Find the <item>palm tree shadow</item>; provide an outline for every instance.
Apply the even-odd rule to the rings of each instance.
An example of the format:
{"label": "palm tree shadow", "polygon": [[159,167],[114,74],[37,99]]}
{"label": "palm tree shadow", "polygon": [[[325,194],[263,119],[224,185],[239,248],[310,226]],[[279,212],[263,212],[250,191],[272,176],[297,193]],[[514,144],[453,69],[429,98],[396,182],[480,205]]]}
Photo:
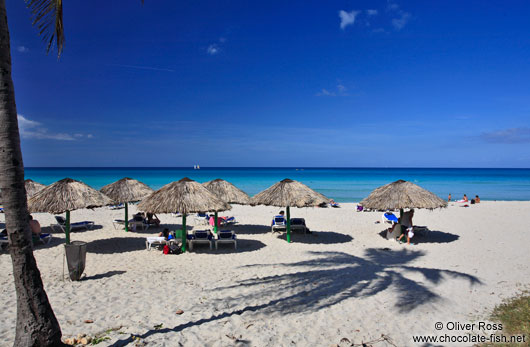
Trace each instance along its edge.
{"label": "palm tree shadow", "polygon": [[[383,249],[372,248],[365,251],[364,258],[341,252],[310,252],[314,259],[293,263],[244,265],[241,269],[283,267],[296,270],[284,274],[250,278],[236,282],[232,285],[211,289],[212,297],[221,296],[224,306],[234,309],[206,318],[188,322],[174,327],[148,331],[138,337],[145,338],[155,334],[181,331],[187,328],[245,313],[258,312],[269,316],[303,312],[313,312],[339,304],[350,298],[370,297],[391,288],[395,288],[395,306],[400,314],[409,312],[422,305],[435,303],[443,299],[422,281],[415,281],[405,276],[408,273],[420,273],[427,282],[434,286],[450,279],[465,280],[472,286],[483,283],[476,277],[462,272],[413,266],[408,264],[426,254],[422,251],[405,249],[395,251],[387,248]],[[132,336],[123,340],[116,341],[112,346],[122,346],[133,342]],[[229,296],[235,289],[241,295]],[[241,306],[251,301],[255,305]]]}

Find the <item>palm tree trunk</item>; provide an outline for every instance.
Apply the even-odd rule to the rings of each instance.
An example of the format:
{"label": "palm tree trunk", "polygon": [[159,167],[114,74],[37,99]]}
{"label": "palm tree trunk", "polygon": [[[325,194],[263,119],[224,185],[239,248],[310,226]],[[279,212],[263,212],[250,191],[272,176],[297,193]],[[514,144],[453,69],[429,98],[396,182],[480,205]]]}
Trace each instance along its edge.
{"label": "palm tree trunk", "polygon": [[37,265],[33,254],[29,224],[26,194],[24,184],[24,170],[22,158],[13,83],[11,76],[10,42],[6,11],[5,0],[0,0],[0,185],[4,207],[6,224],[8,232],[9,245],[13,268],[13,273],[17,299],[17,313],[16,334],[14,346],[58,346],[63,345],[61,341],[61,330],[47,297]]}

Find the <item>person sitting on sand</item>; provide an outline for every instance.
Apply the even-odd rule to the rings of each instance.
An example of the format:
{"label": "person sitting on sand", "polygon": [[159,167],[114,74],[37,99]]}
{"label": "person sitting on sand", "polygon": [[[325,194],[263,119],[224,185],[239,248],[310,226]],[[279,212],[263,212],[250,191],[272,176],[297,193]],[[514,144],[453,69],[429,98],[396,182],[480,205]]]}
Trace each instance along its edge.
{"label": "person sitting on sand", "polygon": [[466,194],[464,194],[462,201],[463,202],[468,202],[469,201]]}
{"label": "person sitting on sand", "polygon": [[401,240],[405,235],[407,240],[407,244],[410,245],[410,239],[414,236],[413,227],[413,221],[414,209],[410,209],[410,211],[406,212],[401,216],[400,223],[402,227],[402,234],[399,236],[398,241],[402,241]]}
{"label": "person sitting on sand", "polygon": [[160,221],[156,215],[157,214],[151,213],[147,213],[146,223],[151,225],[154,224],[158,227],[159,226],[161,222]]}
{"label": "person sitting on sand", "polygon": [[478,195],[476,195],[474,201],[475,199],[475,203],[480,203],[480,199]]}

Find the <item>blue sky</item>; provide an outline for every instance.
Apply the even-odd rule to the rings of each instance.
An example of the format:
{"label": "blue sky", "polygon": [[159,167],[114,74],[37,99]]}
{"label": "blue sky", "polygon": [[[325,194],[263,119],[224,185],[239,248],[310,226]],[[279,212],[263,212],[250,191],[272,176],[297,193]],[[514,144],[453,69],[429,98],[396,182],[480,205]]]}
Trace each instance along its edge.
{"label": "blue sky", "polygon": [[259,166],[410,167],[530,167],[530,37],[530,2],[432,1],[152,1],[81,1],[64,2],[65,48],[60,60],[52,53],[48,56],[22,0],[7,0],[14,80],[25,166]]}

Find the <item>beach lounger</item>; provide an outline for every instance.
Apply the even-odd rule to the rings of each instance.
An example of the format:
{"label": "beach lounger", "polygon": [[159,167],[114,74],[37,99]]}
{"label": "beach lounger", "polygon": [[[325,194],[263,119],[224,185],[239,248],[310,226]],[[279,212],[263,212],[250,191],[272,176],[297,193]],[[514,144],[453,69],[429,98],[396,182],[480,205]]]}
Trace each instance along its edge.
{"label": "beach lounger", "polygon": [[[92,221],[84,221],[80,222],[70,223],[70,231],[72,231],[76,229],[84,229],[88,230],[92,228],[94,226],[94,222]],[[57,224],[51,224],[50,226],[54,232],[56,227],[57,227],[63,232],[65,232],[66,228],[66,220],[64,217],[60,216],[55,216],[55,218],[57,222]]]}
{"label": "beach lounger", "polygon": [[0,236],[0,249],[4,249],[2,248],[6,247],[6,249],[9,244],[8,238],[5,236]]}
{"label": "beach lounger", "polygon": [[233,244],[235,249],[237,249],[237,238],[235,232],[232,230],[220,230],[217,235],[217,239],[215,239],[215,248],[218,249],[218,244],[223,243],[231,243]]}
{"label": "beach lounger", "polygon": [[399,237],[401,234],[401,225],[396,223],[393,227],[392,232],[386,231],[386,238],[389,240],[393,240],[395,241],[397,237]]}
{"label": "beach lounger", "polygon": [[211,233],[210,230],[193,230],[191,235],[188,235],[189,250],[192,251],[193,249],[194,244],[205,243],[209,244],[210,250],[212,249],[212,240],[213,238]]}
{"label": "beach lounger", "polygon": [[146,248],[149,252],[150,251],[153,245],[165,245],[167,242],[164,237],[147,237],[146,240]]}
{"label": "beach lounger", "polygon": [[[132,219],[128,221],[129,230],[136,230],[137,227],[141,227],[142,231],[144,231],[148,229],[150,225],[151,224],[148,224],[143,221],[136,221]],[[122,228],[126,227],[125,226],[125,220],[121,219],[114,219],[112,223],[115,229]]]}
{"label": "beach lounger", "polygon": [[398,223],[398,217],[393,214],[395,213],[390,212],[385,212],[382,216],[382,220],[384,224],[384,222],[391,223]]}
{"label": "beach lounger", "polygon": [[109,205],[109,209],[114,210],[116,210],[124,208],[124,204],[122,203],[119,204],[110,206]]}
{"label": "beach lounger", "polygon": [[304,233],[308,233],[309,231],[305,223],[305,219],[303,218],[291,218],[291,231],[298,231],[300,230],[304,232]]}
{"label": "beach lounger", "polygon": [[229,217],[222,217],[224,221],[222,225],[229,225],[236,224],[237,222],[235,217],[233,216]]}
{"label": "beach lounger", "polygon": [[208,225],[210,217],[207,213],[197,213],[194,217],[194,219],[197,223],[198,224]]}
{"label": "beach lounger", "polygon": [[273,221],[271,231],[272,233],[286,231],[286,221],[285,217],[281,215],[278,215],[273,218]]}
{"label": "beach lounger", "polygon": [[32,233],[32,238],[33,244],[38,243],[48,244],[51,242],[52,236],[51,234],[47,233],[41,233],[38,235]]}

